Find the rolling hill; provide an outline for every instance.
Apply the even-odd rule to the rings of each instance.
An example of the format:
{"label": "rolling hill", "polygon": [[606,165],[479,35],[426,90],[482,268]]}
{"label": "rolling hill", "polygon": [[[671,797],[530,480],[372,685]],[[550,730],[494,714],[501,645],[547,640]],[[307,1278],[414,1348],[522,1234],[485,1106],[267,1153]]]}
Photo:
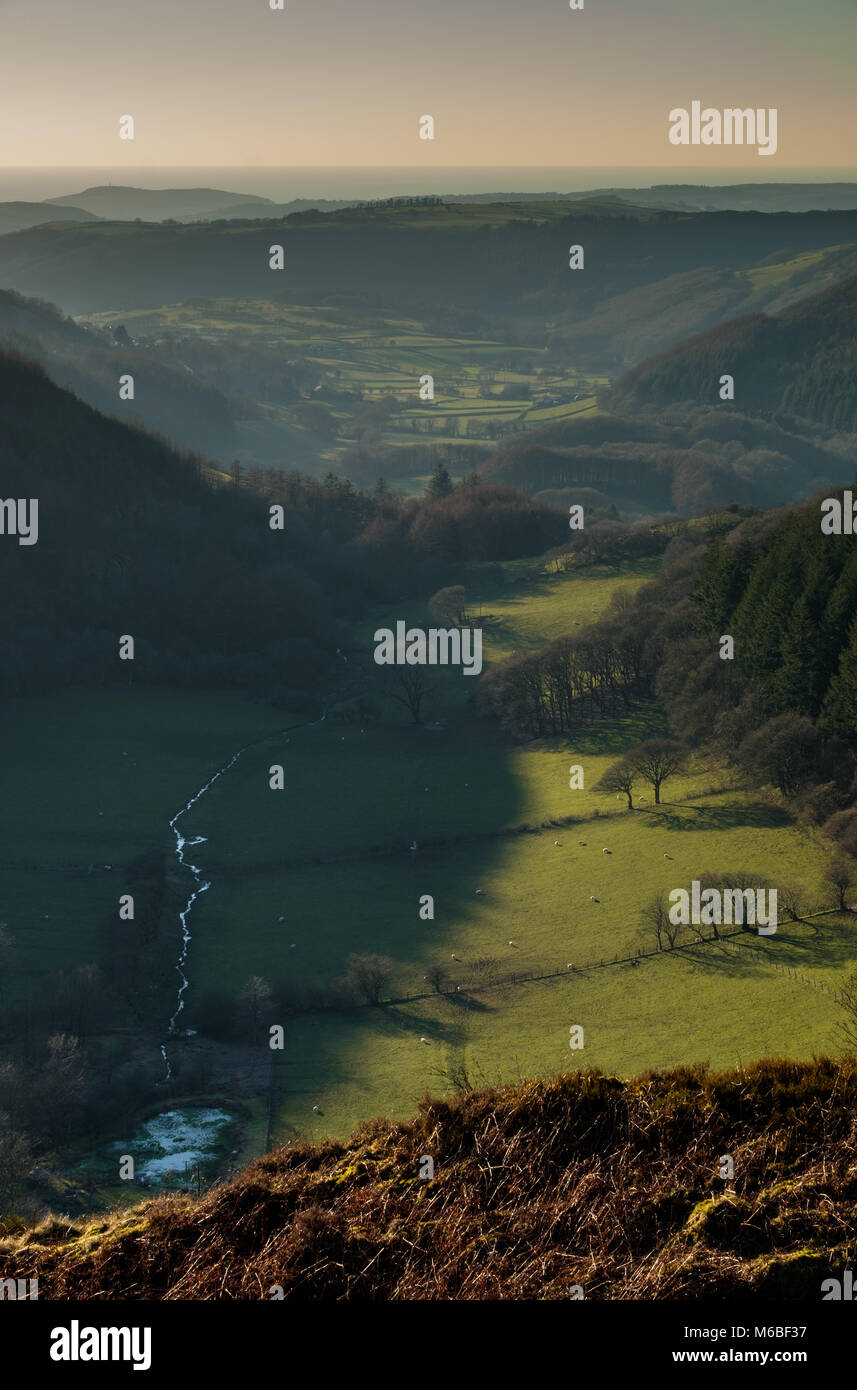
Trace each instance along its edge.
{"label": "rolling hill", "polygon": [[[116,334],[79,325],[62,315],[53,305],[0,289],[0,344],[6,349],[39,361],[54,381],[103,413],[116,415],[164,435],[182,447],[199,450],[224,461],[231,459],[236,434],[229,402],[219,390],[203,382],[181,362],[155,357],[120,332]],[[119,377],[125,374],[134,376],[134,400],[119,400]]]}
{"label": "rolling hill", "polygon": [[9,201],[0,203],[0,236],[19,231],[48,222],[70,223],[85,222],[97,220],[95,215],[71,203],[39,202]]}
{"label": "rolling hill", "polygon": [[[534,341],[543,342],[545,325],[567,310],[582,320],[607,298],[703,267],[736,271],[756,264],[781,247],[790,247],[794,255],[857,242],[857,212],[786,214],[731,213],[689,214],[554,204],[349,208],[330,213],[305,212],[274,222],[174,225],[100,221],[87,226],[34,228],[0,238],[0,285],[49,298],[74,315],[124,308],[148,308],[192,298],[261,298],[276,292],[316,290],[378,293],[411,307],[433,301],[499,317],[514,314],[518,331],[529,327]],[[576,243],[586,247],[586,272],[570,273],[568,247]],[[268,248],[274,243],[286,246],[284,270],[271,272]]]}
{"label": "rolling hill", "polygon": [[205,188],[177,189],[148,189],[118,185],[104,185],[87,188],[79,193],[45,200],[60,207],[68,205],[84,210],[94,217],[110,220],[131,220],[158,221],[170,218],[183,221],[223,216],[225,211],[239,204],[248,211],[244,215],[252,215],[257,208],[260,216],[273,207],[271,200],[263,197]]}
{"label": "rolling hill", "polygon": [[735,402],[722,402],[722,410],[778,412],[846,431],[857,432],[857,348],[854,327],[857,304],[857,274],[852,276],[777,313],[745,315],[682,342],[635,367],[615,384],[612,400],[617,409],[663,408],[680,402],[701,405],[719,403],[720,377],[728,373],[735,380]]}

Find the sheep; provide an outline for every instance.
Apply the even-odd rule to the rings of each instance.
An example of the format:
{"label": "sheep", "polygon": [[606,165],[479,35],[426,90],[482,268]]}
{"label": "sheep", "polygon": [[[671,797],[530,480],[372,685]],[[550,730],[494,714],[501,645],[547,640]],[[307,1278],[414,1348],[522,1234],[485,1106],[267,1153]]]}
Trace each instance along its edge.
{"label": "sheep", "polygon": [[599,900],[594,896],[590,895],[590,901],[593,902],[598,902]]}
{"label": "sheep", "polygon": [[554,846],[559,847],[561,847],[561,842],[557,841],[554,841]]}
{"label": "sheep", "polygon": [[668,860],[669,860],[673,859],[671,855],[665,852],[663,857]]}
{"label": "sheep", "polygon": [[475,890],[475,896],[480,896],[484,895],[484,890],[480,889]]}
{"label": "sheep", "polygon": [[453,960],[459,960],[459,959],[455,953],[452,953],[451,958]]}
{"label": "sheep", "polygon": [[578,841],[578,845],[585,847],[587,843],[587,842],[582,841]]}
{"label": "sheep", "polygon": [[571,970],[575,968],[573,963],[568,963],[566,969]]}
{"label": "sheep", "polygon": [[610,854],[613,852],[607,848],[603,848],[602,851],[603,854]]}
{"label": "sheep", "polygon": [[508,943],[509,947],[516,947],[516,943],[512,940],[510,939]]}
{"label": "sheep", "polygon": [[314,1105],[313,1108],[313,1113],[322,1113],[320,1112],[320,1108],[318,1105]]}
{"label": "sheep", "polygon": [[420,1043],[428,1045],[428,1040],[425,1036],[420,1038]]}

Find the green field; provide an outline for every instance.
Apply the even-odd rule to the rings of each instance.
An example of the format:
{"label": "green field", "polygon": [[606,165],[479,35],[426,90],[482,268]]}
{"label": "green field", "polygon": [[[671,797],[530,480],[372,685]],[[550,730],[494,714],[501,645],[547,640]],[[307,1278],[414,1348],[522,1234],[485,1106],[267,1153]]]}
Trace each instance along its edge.
{"label": "green field", "polygon": [[[705,943],[628,965],[610,962],[652,947],[641,931],[640,907],[656,890],[682,886],[706,870],[753,872],[772,884],[802,883],[809,906],[821,905],[828,845],[772,802],[734,786],[721,768],[700,763],[665,787],[660,809],[643,800],[633,812],[593,789],[604,769],[622,750],[664,728],[661,712],[650,706],[586,729],[577,738],[513,745],[474,715],[469,679],[447,670],[421,728],[391,716],[364,728],[331,721],[277,734],[299,720],[234,695],[125,690],[9,704],[3,712],[20,757],[3,771],[4,802],[15,809],[4,845],[2,914],[15,941],[11,978],[16,991],[32,993],[45,973],[93,958],[96,925],[115,909],[125,864],[148,848],[174,849],[167,821],[239,747],[254,744],[182,821],[183,834],[207,837],[194,856],[214,884],[193,909],[186,1021],[211,998],[229,1000],[254,973],[309,1010],[287,1019],[285,1050],[274,1054],[273,1138],[342,1136],[376,1112],[405,1117],[423,1091],[447,1089],[446,1069],[463,1065],[475,1084],[557,1072],[585,1061],[623,1074],[688,1060],[728,1065],[771,1053],[800,1056],[837,1048],[838,1007],[831,993],[851,967],[855,929],[848,914],[783,925],[772,939],[744,933],[736,944]],[[517,561],[475,591],[488,661],[573,630],[603,612],[614,592],[644,583],[654,565],[553,576]],[[312,1012],[312,990],[328,990],[352,953],[379,952],[393,958],[392,1005]],[[170,919],[163,924],[161,946],[168,956],[178,949],[178,921],[188,880],[172,868]],[[356,640],[398,617],[425,622],[425,611],[413,604],[409,612],[373,614]],[[425,973],[441,964],[458,996],[433,994]],[[284,765],[286,790],[269,790],[270,764]],[[570,1025],[584,1025],[584,1052],[569,1050]],[[263,1123],[249,1130],[242,1157],[263,1143]],[[584,767],[585,790],[569,790],[570,765]],[[418,905],[426,893],[434,898],[435,920],[421,920]],[[509,977],[551,973],[554,978],[509,983]]]}
{"label": "green field", "polygon": [[[267,449],[281,459],[315,455],[325,466],[335,468],[340,455],[360,442],[362,410],[382,400],[393,403],[390,415],[379,425],[378,442],[399,448],[431,444],[468,444],[487,453],[504,434],[522,432],[563,418],[596,414],[596,392],[608,378],[556,366],[543,348],[432,333],[418,320],[324,306],[310,307],[275,301],[220,300],[166,305],[157,310],[120,312],[129,333],[156,353],[164,350],[167,334],[180,354],[229,354],[251,372],[255,363],[264,362],[266,370],[280,372],[295,358],[313,369],[313,384],[322,390],[311,398],[324,406],[332,422],[332,436],[326,440],[304,423],[299,410],[307,401],[283,403],[260,383],[257,388],[258,410],[240,423],[237,456],[246,462],[259,462]],[[416,468],[412,474],[397,472],[396,485],[407,491],[421,491],[425,480]],[[420,378],[427,373],[434,377],[434,400],[420,401]],[[90,322],[102,328],[114,323],[118,310],[91,316]]]}

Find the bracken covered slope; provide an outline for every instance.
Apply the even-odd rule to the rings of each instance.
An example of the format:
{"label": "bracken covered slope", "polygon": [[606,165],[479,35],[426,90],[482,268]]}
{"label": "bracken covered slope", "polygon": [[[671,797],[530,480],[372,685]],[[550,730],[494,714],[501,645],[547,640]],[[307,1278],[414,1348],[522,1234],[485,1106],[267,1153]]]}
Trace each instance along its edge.
{"label": "bracken covered slope", "polygon": [[[25,1235],[7,1236],[0,1244],[3,1277],[39,1277],[39,1298],[214,1299],[457,1299],[564,1298],[579,1284],[586,1299],[689,1299],[700,1297],[820,1301],[822,1280],[840,1276],[857,1252],[857,1058],[800,1063],[770,1059],[723,1075],[688,1067],[625,1081],[592,1071],[421,1103],[417,1119],[410,1124],[369,1123],[346,1144],[282,1147],[201,1198],[165,1197],[89,1226],[55,1217]],[[435,1178],[420,1177],[422,1156],[434,1158]],[[719,1176],[726,1155],[734,1161],[734,1181]]]}

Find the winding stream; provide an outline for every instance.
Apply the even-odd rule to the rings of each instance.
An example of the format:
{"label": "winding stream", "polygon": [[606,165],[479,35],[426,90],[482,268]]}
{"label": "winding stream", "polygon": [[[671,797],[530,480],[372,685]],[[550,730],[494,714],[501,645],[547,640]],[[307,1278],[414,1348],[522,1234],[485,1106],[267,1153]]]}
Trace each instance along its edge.
{"label": "winding stream", "polygon": [[[204,796],[217,780],[227,773],[249,749],[299,729],[316,726],[326,719],[326,709],[318,719],[287,727],[274,735],[268,735],[242,747],[200,788],[169,822],[169,827],[176,839],[176,855],[181,868],[189,870],[193,877],[194,885],[189,897],[179,915],[181,926],[181,947],[176,967],[180,980],[175,1009],[170,1019],[167,1038],[175,1036],[177,1019],[184,1008],[184,995],[190,983],[185,968],[192,936],[188,922],[193,907],[198,898],[212,886],[212,880],[203,878],[202,868],[185,859],[184,848],[206,843],[208,837],[200,835],[185,838],[178,827],[178,821]],[[165,1039],[160,1048],[165,1068],[164,1082],[169,1081],[173,1075]]]}

